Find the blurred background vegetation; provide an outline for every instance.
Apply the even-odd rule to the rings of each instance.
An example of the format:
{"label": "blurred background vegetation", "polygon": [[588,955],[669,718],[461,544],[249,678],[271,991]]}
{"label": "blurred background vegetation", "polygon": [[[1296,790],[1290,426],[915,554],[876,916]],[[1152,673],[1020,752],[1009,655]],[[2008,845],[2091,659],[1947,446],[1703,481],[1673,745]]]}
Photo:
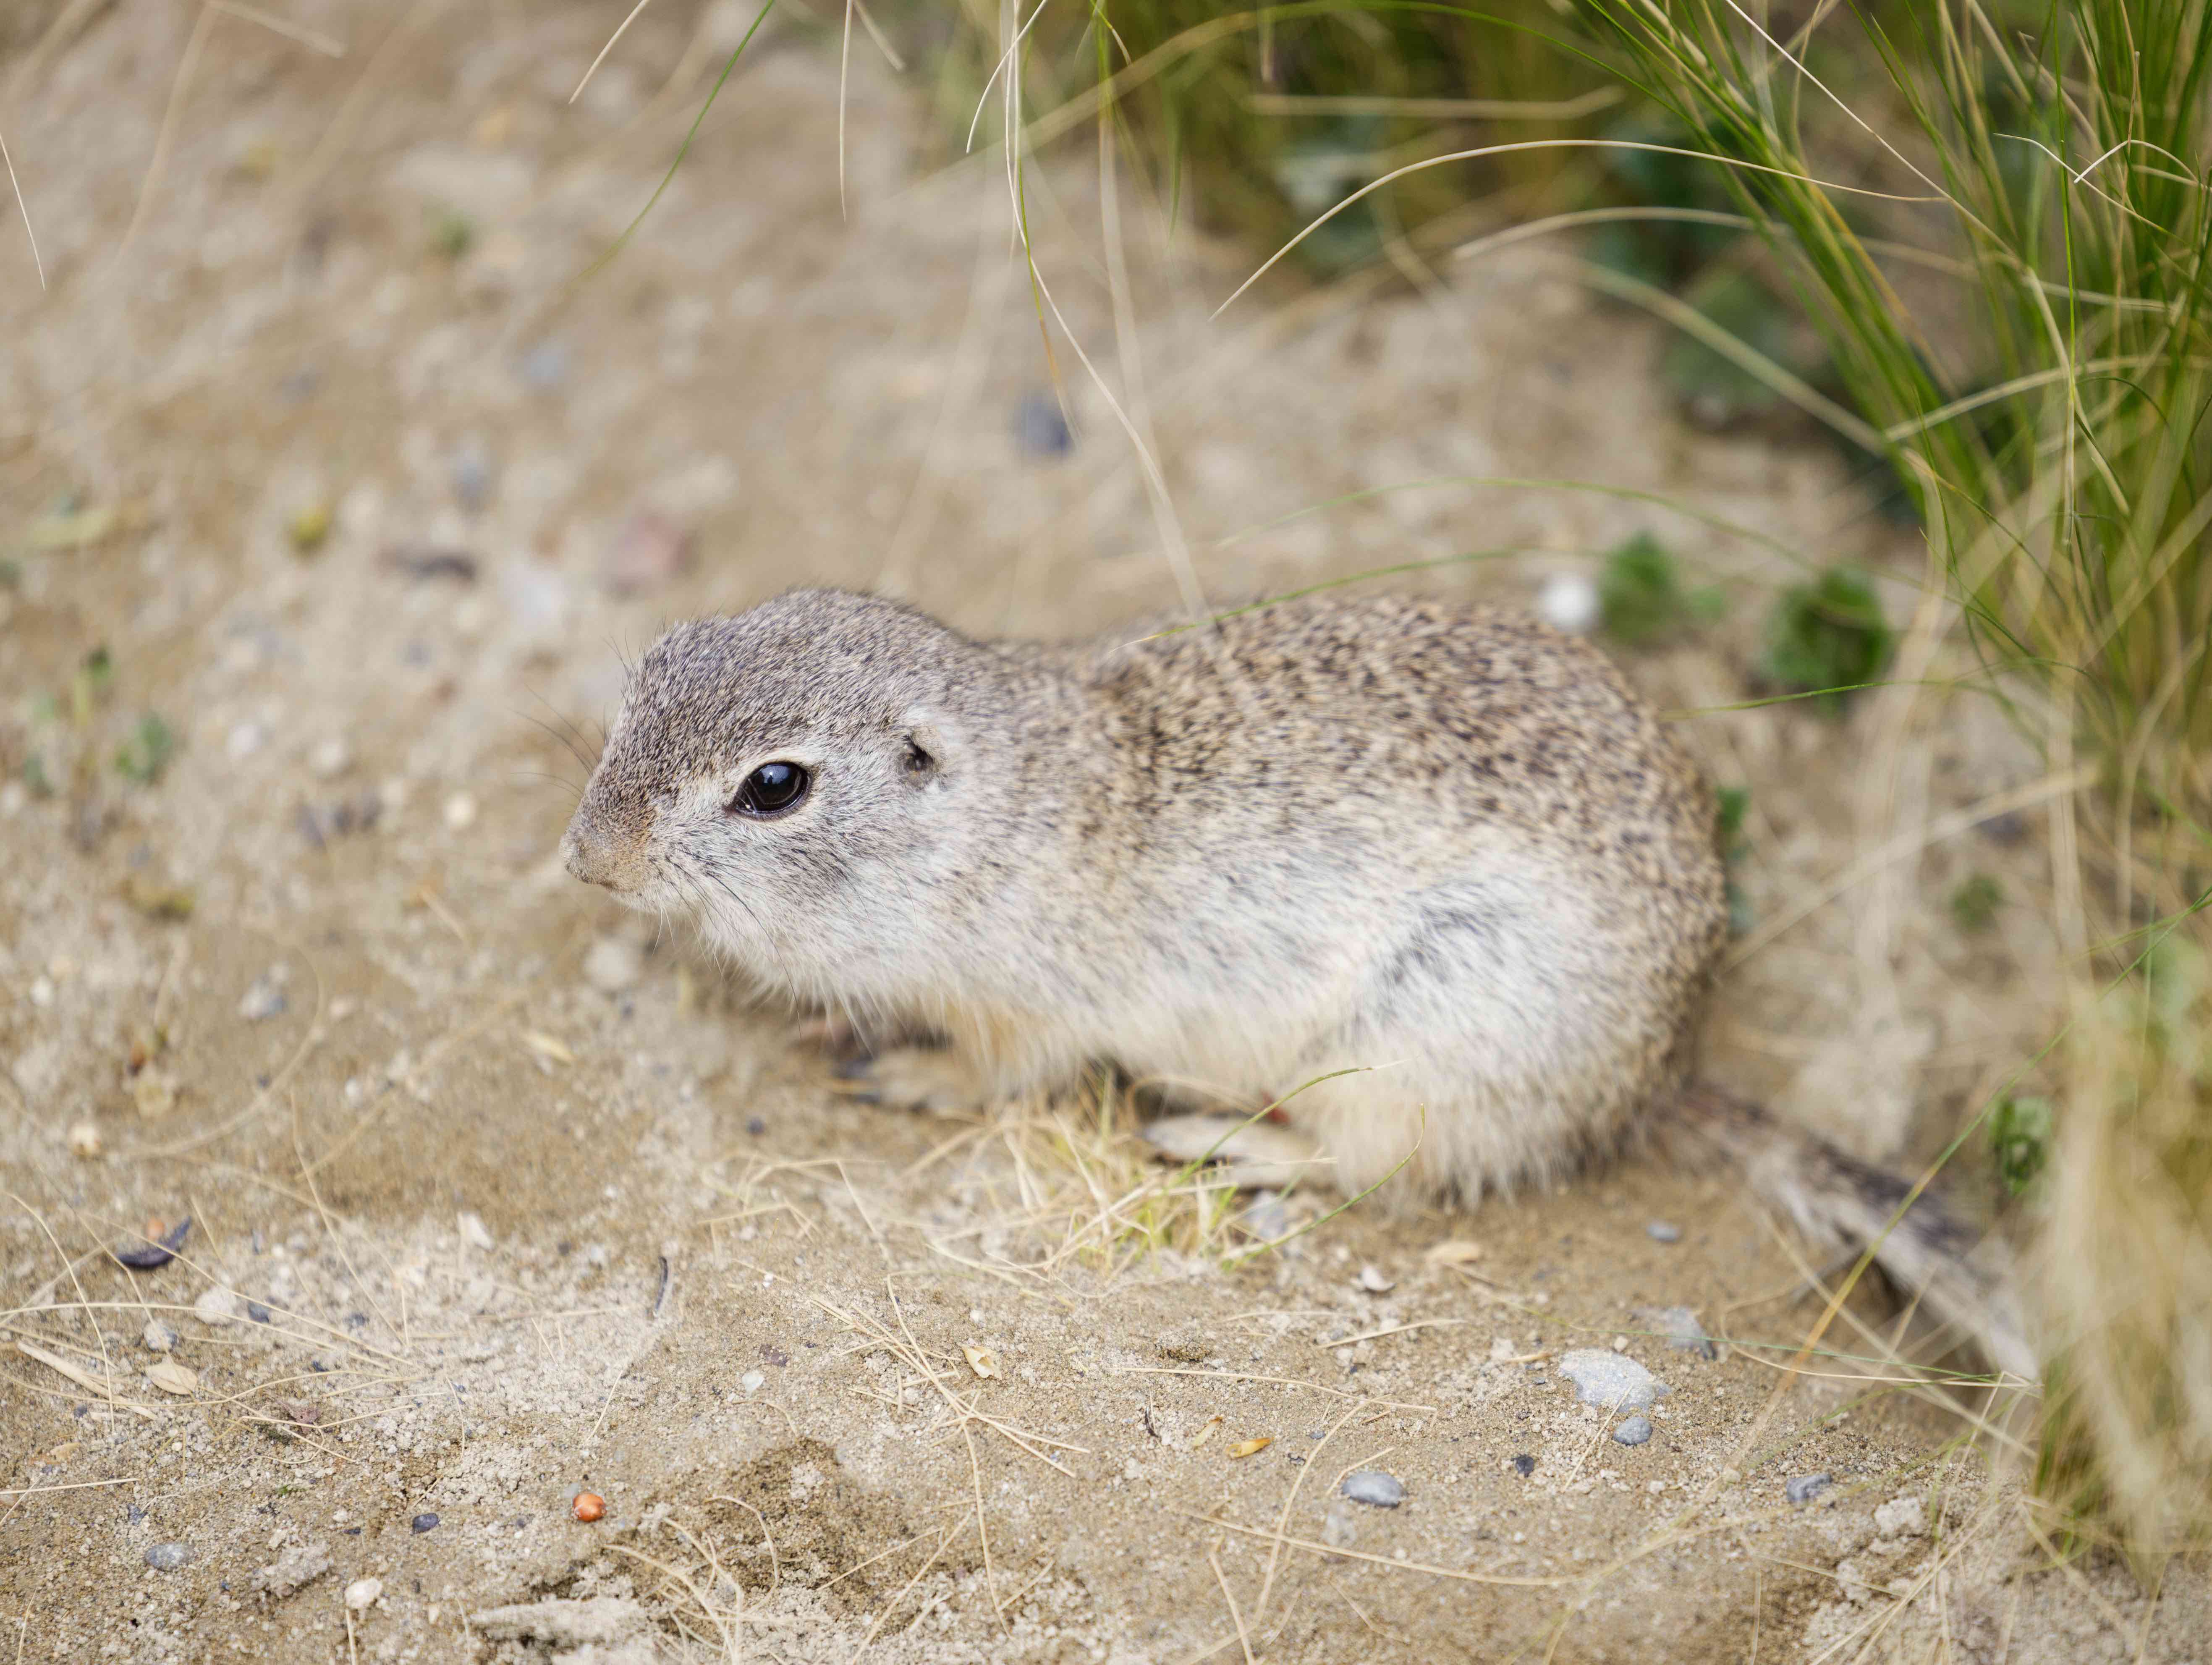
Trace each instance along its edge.
{"label": "blurred background vegetation", "polygon": [[[1887,509],[1925,531],[1929,574],[1971,667],[1953,697],[1998,699],[2058,775],[2077,769],[2094,785],[2059,799],[2049,829],[2055,921],[2079,992],[2043,1067],[2063,1085],[2055,1101],[2000,1092],[1972,1129],[2020,1200],[2050,1344],[2037,1480],[2064,1534],[2112,1536],[2146,1560],[2212,1534],[2212,941],[2203,909],[2212,885],[2212,0],[1499,0],[1477,6],[1318,0],[1230,12],[1188,0],[1000,9],[972,0],[966,10],[908,3],[890,21],[934,93],[948,151],[1012,80],[1030,145],[1109,142],[1172,218],[1291,258],[1267,282],[1326,282],[1378,270],[1415,282],[1470,242],[1543,234],[1570,247],[1591,285],[1674,326],[1660,368],[1689,420],[1710,428],[1758,423],[1822,435],[1856,458]],[[1863,580],[1834,570],[1782,597],[1768,624],[1767,680],[1834,709],[1889,670],[1893,643]],[[1708,598],[1682,586],[1666,552],[1642,539],[1614,554],[1601,584],[1605,627],[1628,647],[1693,625]],[[1996,903],[1961,891],[1962,929]]]}

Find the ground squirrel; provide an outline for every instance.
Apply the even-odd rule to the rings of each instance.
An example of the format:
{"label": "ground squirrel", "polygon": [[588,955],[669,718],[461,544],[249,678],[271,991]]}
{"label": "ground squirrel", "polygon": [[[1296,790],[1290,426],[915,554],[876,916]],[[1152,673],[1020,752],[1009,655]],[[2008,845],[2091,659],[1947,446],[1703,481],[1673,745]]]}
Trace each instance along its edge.
{"label": "ground squirrel", "polygon": [[[1698,1017],[1729,927],[1713,799],[1694,764],[1611,664],[1592,647],[1516,614],[1394,596],[1312,595],[1158,635],[1060,647],[973,641],[907,606],[858,593],[805,589],[732,617],[676,625],[638,663],[563,844],[570,872],[645,911],[686,916],[753,978],[884,1037],[926,1034],[947,1045],[884,1047],[860,1064],[887,1100],[969,1106],[1065,1081],[1097,1060],[1247,1113],[1279,1099],[1288,1126],[1253,1125],[1223,1147],[1267,1178],[1313,1155],[1347,1194],[1407,1165],[1412,1185],[1462,1196],[1550,1177],[1649,1135],[1722,1147],[1804,1227],[1833,1242],[1875,1241],[1905,1194],[1902,1185],[1692,1079]],[[1883,1262],[2014,1370],[2033,1366],[2001,1290],[1966,1261],[1963,1238],[1938,1206],[1923,1202],[1883,1239]],[[1207,1151],[1234,1122],[1188,1115],[1153,1124],[1159,1142],[1188,1155]]]}

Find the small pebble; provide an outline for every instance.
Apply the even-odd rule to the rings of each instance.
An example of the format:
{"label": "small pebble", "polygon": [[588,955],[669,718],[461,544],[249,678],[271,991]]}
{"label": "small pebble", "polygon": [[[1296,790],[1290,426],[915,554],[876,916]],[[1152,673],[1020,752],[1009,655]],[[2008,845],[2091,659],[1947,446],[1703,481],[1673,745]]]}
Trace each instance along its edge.
{"label": "small pebble", "polygon": [[169,1571],[179,1569],[193,1559],[193,1553],[188,1546],[180,1542],[155,1544],[146,1549],[143,1559],[147,1565],[157,1571]]}
{"label": "small pebble", "polygon": [[557,342],[544,342],[532,348],[520,360],[520,369],[523,379],[532,387],[543,392],[558,389],[567,379],[569,369],[569,355],[565,345]]}
{"label": "small pebble", "polygon": [[1647,1316],[1665,1337],[1669,1346],[1680,1351],[1693,1352],[1708,1359],[1717,1358],[1717,1348],[1704,1330],[1694,1312],[1684,1306],[1651,1310]]}
{"label": "small pebble", "polygon": [[1607,1350],[1580,1349],[1565,1354],[1559,1361],[1559,1370],[1576,1384],[1581,1401],[1614,1409],[1644,1410],[1672,1390],[1633,1358]]}
{"label": "small pebble", "polygon": [[745,1126],[748,1135],[757,1138],[766,1133],[768,1125],[765,1119],[758,1115],[748,1116]]}
{"label": "small pebble", "polygon": [[739,1379],[739,1386],[749,1395],[757,1392],[764,1385],[766,1378],[763,1373],[758,1370],[748,1370]]}
{"label": "small pebble", "polygon": [[348,1608],[356,1612],[364,1611],[377,1601],[383,1591],[381,1579],[368,1576],[348,1584],[343,1593],[344,1604]]}
{"label": "small pebble", "polygon": [[1024,396],[1016,407],[1014,429],[1018,445],[1024,453],[1033,457],[1063,457],[1073,449],[1073,434],[1057,400],[1047,392],[1032,392]]}
{"label": "small pebble", "polygon": [[1358,1470],[1346,1475],[1340,1486],[1342,1495],[1353,1501],[1380,1508],[1396,1508],[1406,1497],[1406,1488],[1396,1478],[1381,1471]]}
{"label": "small pebble", "polygon": [[587,952],[582,965],[586,979],[595,987],[608,994],[619,994],[637,984],[641,975],[641,957],[634,945],[620,938],[600,938]]}
{"label": "small pebble", "polygon": [[435,1528],[440,1523],[440,1516],[434,1512],[424,1512],[414,1516],[410,1522],[410,1530],[416,1534],[425,1534]]}
{"label": "small pebble", "polygon": [[1612,1437],[1616,1443],[1628,1446],[1640,1445],[1649,1441],[1652,1436],[1653,1425],[1648,1418],[1638,1414],[1627,1419],[1613,1431]]}
{"label": "small pebble", "polygon": [[1673,1243],[1680,1241],[1683,1234],[1680,1227],[1669,1222],[1656,1220],[1647,1225],[1647,1234],[1656,1241],[1664,1243]]}
{"label": "small pebble", "polygon": [[269,1325],[272,1321],[271,1310],[264,1304],[250,1300],[246,1303],[246,1316],[252,1322]]}
{"label": "small pebble", "polygon": [[1239,1223],[1247,1232],[1263,1242],[1274,1242],[1286,1236],[1291,1228],[1289,1213],[1277,1193],[1263,1190],[1255,1194],[1253,1200]]}
{"label": "small pebble", "polygon": [[1395,1280],[1389,1278],[1377,1267],[1370,1264],[1363,1266],[1357,1280],[1358,1287],[1364,1291],[1376,1293],[1387,1292],[1395,1288]]}
{"label": "small pebble", "polygon": [[447,829],[455,832],[465,831],[476,823],[478,812],[477,802],[471,794],[465,792],[458,792],[447,798],[443,807],[443,818]]}
{"label": "small pebble", "polygon": [[605,1499],[599,1495],[586,1491],[577,1493],[572,1504],[572,1513],[577,1521],[587,1523],[596,1522],[603,1517],[605,1509]]}
{"label": "small pebble", "polygon": [[1810,1501],[1832,1486],[1832,1477],[1825,1472],[1791,1479],[1785,1483],[1785,1496],[1791,1504],[1802,1504]]}
{"label": "small pebble", "polygon": [[162,1320],[152,1319],[148,1322],[142,1334],[142,1342],[149,1350],[167,1354],[177,1346],[180,1340],[179,1333]]}
{"label": "small pebble", "polygon": [[763,1359],[770,1365],[781,1368],[787,1366],[790,1361],[788,1353],[774,1343],[763,1345],[760,1351]]}
{"label": "small pebble", "polygon": [[494,1247],[494,1240],[481,1216],[473,1211],[462,1211],[458,1217],[458,1230],[462,1241],[467,1246],[480,1251],[490,1251]]}
{"label": "small pebble", "polygon": [[490,457],[480,443],[471,441],[456,453],[451,468],[453,492],[464,507],[472,513],[481,511],[489,499],[493,482],[493,470]]}
{"label": "small pebble", "polygon": [[1578,635],[1588,634],[1597,623],[1602,610],[1598,588],[1586,574],[1565,573],[1553,575],[1544,584],[1537,599],[1537,612],[1549,625],[1565,634]]}
{"label": "small pebble", "polygon": [[234,1291],[217,1286],[204,1291],[195,1302],[194,1315],[200,1322],[211,1327],[238,1322],[244,1316],[244,1305]]}
{"label": "small pebble", "polygon": [[332,780],[343,775],[350,768],[353,759],[350,749],[344,738],[333,736],[319,742],[309,754],[308,763],[311,770],[318,779]]}
{"label": "small pebble", "polygon": [[288,1008],[283,986],[289,980],[289,969],[281,965],[273,965],[252,981],[237,1006],[240,1016],[250,1022],[264,1021],[281,1014]]}
{"label": "small pebble", "polygon": [[386,550],[383,558],[386,564],[417,580],[448,580],[465,585],[475,582],[480,572],[477,556],[465,550],[432,544],[405,544]]}
{"label": "small pebble", "polygon": [[228,732],[226,739],[226,750],[231,762],[241,762],[258,751],[267,738],[265,730],[258,722],[245,720],[234,725]]}
{"label": "small pebble", "polygon": [[72,1155],[81,1159],[91,1159],[100,1156],[103,1149],[103,1140],[98,1125],[88,1120],[71,1124],[67,1132],[67,1145]]}
{"label": "small pebble", "polygon": [[1532,1455],[1520,1454],[1512,1458],[1512,1465],[1517,1474],[1523,1478],[1532,1475],[1536,1465],[1536,1460]]}

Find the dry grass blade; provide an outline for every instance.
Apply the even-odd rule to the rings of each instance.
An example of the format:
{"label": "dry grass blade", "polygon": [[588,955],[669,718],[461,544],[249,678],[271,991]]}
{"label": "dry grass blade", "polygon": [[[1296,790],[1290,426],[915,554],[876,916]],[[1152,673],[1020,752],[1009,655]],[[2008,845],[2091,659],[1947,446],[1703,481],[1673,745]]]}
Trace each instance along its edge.
{"label": "dry grass blade", "polygon": [[1206,1559],[1229,1609],[1245,1665],[1255,1665],[1250,1638],[1243,1617],[1220,1565],[1218,1551],[1209,1549]]}
{"label": "dry grass blade", "polygon": [[24,227],[42,292],[46,289],[46,283],[42,258],[40,253],[21,187],[12,162],[12,155],[9,153],[3,135],[0,135],[0,162],[5,165],[10,185]]}
{"label": "dry grass blade", "polygon": [[566,101],[572,106],[587,86],[599,68],[631,25],[649,3],[651,0],[638,0],[594,58]]}

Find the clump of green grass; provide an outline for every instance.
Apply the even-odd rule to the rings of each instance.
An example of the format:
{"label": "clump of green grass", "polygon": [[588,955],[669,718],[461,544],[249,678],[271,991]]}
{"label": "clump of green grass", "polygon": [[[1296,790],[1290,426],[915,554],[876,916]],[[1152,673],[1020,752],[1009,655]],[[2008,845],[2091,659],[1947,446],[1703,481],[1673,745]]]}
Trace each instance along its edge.
{"label": "clump of green grass", "polygon": [[1739,867],[1750,848],[1742,830],[1751,802],[1749,788],[1723,787],[1717,789],[1718,839],[1724,865],[1725,894],[1732,936],[1741,937],[1748,933],[1755,921],[1751,900],[1740,878]]}
{"label": "clump of green grass", "polygon": [[2002,885],[1992,875],[1977,871],[1954,888],[1949,898],[1949,908],[1954,919],[1962,931],[1978,934],[1989,930],[2005,899]]}
{"label": "clump of green grass", "polygon": [[175,751],[175,734],[158,714],[148,713],[143,715],[118,749],[113,760],[116,771],[134,782],[148,785],[157,783],[166,770]]}
{"label": "clump of green grass", "polygon": [[[1401,163],[1485,142],[1589,133],[1620,113],[1623,90],[1598,65],[1563,49],[1574,33],[1551,0],[1496,0],[1481,7],[1301,3],[1230,10],[1199,0],[1119,0],[1107,6],[1025,9],[1021,76],[1044,135],[1091,129],[1100,104],[1098,30],[1110,30],[1108,59],[1113,126],[1170,208],[1211,228],[1275,244]],[[1536,150],[1410,176],[1385,197],[1356,202],[1299,247],[1307,270],[1326,277],[1376,260],[1389,242],[1464,207],[1471,192],[1507,190],[1559,206],[1589,195],[1588,160],[1571,152]],[[919,61],[936,64],[939,131],[963,143],[1000,50],[991,29],[949,30],[939,8],[906,7],[895,24]]]}
{"label": "clump of green grass", "polygon": [[[2081,866],[2057,886],[2059,935],[2112,992],[2084,990],[2063,1046],[2064,1085],[2043,1185],[2046,1313],[2056,1344],[2040,1479],[2061,1508],[2101,1510],[2138,1555],[2212,1540],[2212,1388],[2190,1364],[2212,1347],[2212,1080],[2199,1038],[2212,1027],[2204,990],[2137,953],[2146,916],[2159,939],[2203,955],[2212,860],[2212,0],[1933,0],[1783,39],[1725,0],[1589,0],[1585,9],[1647,95],[1696,138],[1823,334],[1840,397],[1903,480],[1927,532],[1932,571],[1959,604],[1990,687],[2055,764],[2087,759],[2102,772],[2104,792],[2060,804],[2062,857]],[[1955,279],[1954,294],[1935,313],[1906,301],[1905,266]],[[2023,1100],[2004,1121],[2015,1176],[2027,1158]],[[1841,663],[1806,658],[1786,680],[1833,686]],[[1891,240],[1861,234],[1862,215],[1880,214]],[[1800,615],[1822,630],[1841,595]],[[1830,88],[1856,87],[1850,109]]]}
{"label": "clump of green grass", "polygon": [[2051,1100],[2039,1096],[2008,1094],[1999,1101],[1989,1123],[1990,1146],[1999,1179],[2010,1195],[2024,1195],[2048,1164],[2053,1129],[2053,1113]]}
{"label": "clump of green grass", "polygon": [[1810,694],[1816,708],[1831,715],[1840,714],[1848,693],[1874,683],[1888,663],[1894,640],[1872,585],[1863,574],[1841,565],[1829,568],[1811,582],[1784,590],[1769,619],[1763,669],[1767,677],[1784,690]]}
{"label": "clump of green grass", "polygon": [[434,211],[429,216],[428,240],[433,252],[448,262],[459,261],[474,245],[477,234],[474,222],[467,216],[456,210],[447,208]]}
{"label": "clump of green grass", "polygon": [[1598,582],[1601,623],[1607,635],[1626,647],[1648,648],[1677,640],[1725,611],[1725,595],[1716,586],[1690,590],[1682,586],[1675,558],[1649,532],[1639,532],[1613,550],[1605,558]]}

